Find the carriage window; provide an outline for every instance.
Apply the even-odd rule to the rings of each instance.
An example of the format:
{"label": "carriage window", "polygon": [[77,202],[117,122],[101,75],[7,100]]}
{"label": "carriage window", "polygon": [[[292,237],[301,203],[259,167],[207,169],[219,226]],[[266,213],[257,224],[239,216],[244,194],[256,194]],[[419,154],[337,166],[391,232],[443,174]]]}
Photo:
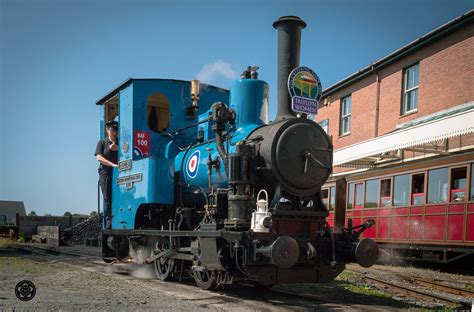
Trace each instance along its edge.
{"label": "carriage window", "polygon": [[450,201],[454,202],[463,201],[465,200],[466,184],[467,173],[467,169],[466,167],[462,167],[460,168],[456,168],[452,169],[451,173],[450,194]]}
{"label": "carriage window", "polygon": [[327,189],[322,189],[321,196],[322,200],[326,207],[328,207],[328,196],[329,190]]}
{"label": "carriage window", "polygon": [[391,206],[391,179],[384,179],[386,180],[382,180],[380,184],[380,203],[381,207],[387,207]]}
{"label": "carriage window", "polygon": [[470,176],[471,174],[470,189],[470,200],[474,200],[474,164],[472,164],[471,167]]}
{"label": "carriage window", "polygon": [[353,209],[354,193],[354,184],[352,183],[351,182],[348,186],[347,206],[347,209]]}
{"label": "carriage window", "polygon": [[333,187],[330,187],[330,191],[329,198],[330,196],[329,203],[329,210],[334,210],[335,206],[335,197],[336,189],[333,185]]}
{"label": "carriage window", "polygon": [[431,170],[428,173],[428,203],[444,203],[447,201],[448,185],[448,168],[443,168],[439,169]]}
{"label": "carriage window", "polygon": [[412,200],[411,204],[414,205],[423,205],[424,203],[424,177],[425,179],[424,173],[420,173],[422,174],[416,174],[412,175]]}
{"label": "carriage window", "polygon": [[363,184],[361,183],[355,185],[355,208],[358,209],[362,208],[363,206]]}
{"label": "carriage window", "polygon": [[408,205],[409,201],[409,180],[410,176],[407,174],[404,175],[394,176],[394,191],[393,206],[404,206]]}
{"label": "carriage window", "polygon": [[155,132],[162,132],[166,131],[169,127],[170,119],[169,102],[165,95],[158,93],[153,93],[148,97],[147,110],[147,119],[148,125],[151,130]]}
{"label": "carriage window", "polygon": [[368,208],[373,208],[378,206],[378,200],[379,188],[380,180],[376,179],[372,180],[368,180],[366,183],[365,198],[365,207]]}

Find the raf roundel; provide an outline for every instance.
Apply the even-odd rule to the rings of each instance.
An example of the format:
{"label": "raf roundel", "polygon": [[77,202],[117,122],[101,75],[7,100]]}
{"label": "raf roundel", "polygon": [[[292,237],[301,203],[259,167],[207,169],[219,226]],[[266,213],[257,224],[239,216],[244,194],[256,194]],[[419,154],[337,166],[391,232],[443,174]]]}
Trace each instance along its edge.
{"label": "raf roundel", "polygon": [[187,175],[191,178],[195,178],[197,174],[200,157],[200,151],[198,150],[199,151],[195,151],[188,159],[186,167]]}

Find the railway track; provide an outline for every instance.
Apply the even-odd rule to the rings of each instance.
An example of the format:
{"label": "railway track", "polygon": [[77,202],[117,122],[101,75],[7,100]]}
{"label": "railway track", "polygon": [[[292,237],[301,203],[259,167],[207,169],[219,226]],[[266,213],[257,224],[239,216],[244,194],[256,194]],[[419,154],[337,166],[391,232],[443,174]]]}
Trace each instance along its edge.
{"label": "railway track", "polygon": [[[377,268],[377,270],[389,273],[404,279],[422,286],[434,289],[452,294],[469,298],[474,298],[474,291],[461,287],[457,287],[444,284],[442,283],[452,283],[465,286],[468,285],[473,285],[474,281],[473,277],[469,276],[463,276],[459,278],[461,279],[456,281],[439,279],[426,278],[404,274],[387,269]],[[361,273],[361,272],[353,270],[347,269],[347,270],[352,272]]]}
{"label": "railway track", "polygon": [[356,270],[346,269],[346,271],[362,275],[364,279],[385,289],[391,289],[398,293],[429,302],[459,307],[460,308],[471,308],[471,304],[467,302],[462,302],[456,299],[450,298],[449,295],[461,296],[467,298],[474,298],[474,292],[470,291],[471,290],[440,284],[444,281],[411,276],[393,272],[388,270],[382,270],[417,285],[444,293],[445,294],[430,293],[420,290],[411,288],[411,287],[390,281],[384,280],[370,276],[365,273]]}
{"label": "railway track", "polygon": [[474,298],[474,291],[457,287],[449,286],[444,284],[440,284],[438,280],[421,278],[417,277],[413,277],[412,280],[419,285],[438,290],[450,293],[454,295],[457,295],[470,298]]}

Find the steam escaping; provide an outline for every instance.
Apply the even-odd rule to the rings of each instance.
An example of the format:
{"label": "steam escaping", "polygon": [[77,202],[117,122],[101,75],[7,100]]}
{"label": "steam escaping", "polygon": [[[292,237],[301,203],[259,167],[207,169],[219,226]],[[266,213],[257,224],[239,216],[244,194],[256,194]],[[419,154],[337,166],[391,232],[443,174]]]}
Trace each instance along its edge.
{"label": "steam escaping", "polygon": [[147,246],[139,245],[134,247],[134,244],[130,244],[129,253],[129,257],[131,257],[133,263],[142,264],[144,264],[146,259],[147,258],[152,254],[152,250],[151,248]]}
{"label": "steam escaping", "polygon": [[105,273],[127,275],[134,278],[139,279],[155,279],[156,277],[153,264],[146,264],[145,261],[152,253],[153,249],[150,241],[148,245],[129,244],[129,254],[127,258],[115,261],[105,268]]}
{"label": "steam escaping", "polygon": [[221,60],[217,60],[210,63],[204,65],[196,76],[196,79],[206,83],[211,83],[215,81],[219,77],[223,77],[227,79],[235,79],[239,77],[238,72],[234,69],[232,64]]}
{"label": "steam escaping", "polygon": [[131,266],[135,267],[131,270],[130,275],[133,277],[139,279],[155,279],[156,277],[154,270],[153,264],[134,264]]}
{"label": "steam escaping", "polygon": [[134,244],[130,244],[129,252],[129,256],[132,260],[130,275],[135,278],[142,279],[152,279],[156,278],[154,270],[153,264],[145,264],[145,259],[152,255],[152,247],[147,245],[138,245],[134,247]]}

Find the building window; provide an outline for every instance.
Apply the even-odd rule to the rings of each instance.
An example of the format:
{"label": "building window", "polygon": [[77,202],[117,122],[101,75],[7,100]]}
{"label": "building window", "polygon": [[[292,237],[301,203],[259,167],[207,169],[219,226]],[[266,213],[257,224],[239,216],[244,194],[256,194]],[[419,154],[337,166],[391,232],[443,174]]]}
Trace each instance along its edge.
{"label": "building window", "polygon": [[329,202],[329,209],[330,211],[334,210],[335,206],[335,197],[336,187],[332,186],[334,187],[330,187]]}
{"label": "building window", "polygon": [[319,122],[318,123],[327,134],[328,132],[328,125],[329,121],[330,120],[326,119],[324,120],[323,120]]}
{"label": "building window", "polygon": [[414,205],[423,205],[424,203],[424,183],[425,177],[424,173],[419,173],[421,174],[413,174],[412,177],[412,200],[411,204]]}
{"label": "building window", "polygon": [[402,115],[417,111],[418,103],[418,93],[419,71],[419,65],[417,64],[404,70],[403,83],[403,98],[402,111]]}
{"label": "building window", "polygon": [[409,181],[410,177],[409,173],[404,175],[394,176],[394,189],[393,202],[393,206],[407,206],[409,202]]}
{"label": "building window", "polygon": [[353,209],[354,195],[354,183],[349,183],[348,188],[347,204],[347,208],[348,210]]}
{"label": "building window", "polygon": [[464,201],[466,196],[465,197],[466,189],[467,167],[462,167],[460,168],[455,168],[451,170],[451,174],[450,197],[450,201],[453,202],[457,202]]}
{"label": "building window", "polygon": [[387,207],[391,206],[391,179],[385,179],[381,181],[380,188],[380,203],[381,207]]}
{"label": "building window", "polygon": [[366,182],[365,199],[365,207],[368,208],[374,208],[378,206],[378,200],[379,188],[380,180],[376,179],[374,180],[369,180]]}
{"label": "building window", "polygon": [[350,133],[351,110],[351,97],[350,95],[341,99],[341,106],[340,127],[340,135],[344,135]]}
{"label": "building window", "polygon": [[431,170],[428,173],[428,203],[444,203],[447,201],[448,185],[448,168],[443,168],[439,169]]}

